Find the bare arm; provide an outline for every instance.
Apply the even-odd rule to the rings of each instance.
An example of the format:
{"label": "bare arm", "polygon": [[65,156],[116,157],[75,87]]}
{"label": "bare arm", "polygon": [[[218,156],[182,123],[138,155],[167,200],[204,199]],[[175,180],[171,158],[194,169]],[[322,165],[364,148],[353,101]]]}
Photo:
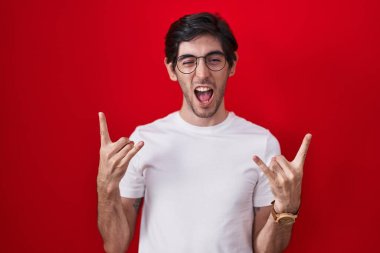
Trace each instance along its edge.
{"label": "bare arm", "polygon": [[130,233],[129,243],[133,238],[133,237],[136,225],[136,220],[137,216],[140,206],[142,199],[142,198],[133,199],[131,198],[123,198],[122,196],[122,203],[127,219],[129,227]]}
{"label": "bare arm", "polygon": [[133,237],[135,228],[137,215],[140,204],[141,199],[123,198],[119,196],[119,199],[107,200],[103,201],[101,197],[99,197],[98,206],[98,227],[103,239],[104,243],[104,248],[106,252],[110,253],[116,252],[125,252],[129,245]]}
{"label": "bare arm", "polygon": [[281,225],[275,222],[274,218],[271,215],[272,206],[268,206],[264,207],[255,207],[255,218],[253,226],[253,248],[255,253],[266,252],[274,253],[281,252],[286,248],[291,238],[292,224],[288,225]]}
{"label": "bare arm", "polygon": [[107,253],[120,253],[126,250],[133,236],[140,199],[135,199],[121,198],[119,190],[119,183],[126,171],[130,160],[140,150],[143,145],[141,142],[136,145],[124,137],[113,143],[110,139],[104,114],[99,112],[101,138],[101,142],[99,168],[97,179],[98,205],[98,227],[104,241],[104,248]]}

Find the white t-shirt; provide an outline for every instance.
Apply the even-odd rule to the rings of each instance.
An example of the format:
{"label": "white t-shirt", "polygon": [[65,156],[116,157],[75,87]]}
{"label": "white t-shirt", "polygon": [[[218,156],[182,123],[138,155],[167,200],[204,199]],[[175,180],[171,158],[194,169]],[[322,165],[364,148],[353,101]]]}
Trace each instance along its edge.
{"label": "white t-shirt", "polygon": [[192,125],[183,120],[177,111],[148,125],[137,127],[130,139],[136,142],[143,140],[146,144],[131,161],[127,171],[120,184],[121,197],[134,198],[144,197],[144,202],[140,232],[139,253],[252,253],[252,241],[253,207],[268,206],[274,198],[266,177],[252,159],[254,153],[268,163],[273,155],[280,154],[280,148],[277,140],[269,131],[230,112],[227,118],[220,124],[208,127],[200,127]]}

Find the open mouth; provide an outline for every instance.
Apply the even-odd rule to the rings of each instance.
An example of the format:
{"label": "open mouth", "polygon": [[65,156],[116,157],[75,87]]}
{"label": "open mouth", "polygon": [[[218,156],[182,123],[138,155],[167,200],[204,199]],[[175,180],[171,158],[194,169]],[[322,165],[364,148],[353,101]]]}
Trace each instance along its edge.
{"label": "open mouth", "polygon": [[213,89],[212,89],[208,87],[200,86],[195,88],[194,92],[197,98],[201,103],[205,103],[209,102],[212,97],[213,93]]}

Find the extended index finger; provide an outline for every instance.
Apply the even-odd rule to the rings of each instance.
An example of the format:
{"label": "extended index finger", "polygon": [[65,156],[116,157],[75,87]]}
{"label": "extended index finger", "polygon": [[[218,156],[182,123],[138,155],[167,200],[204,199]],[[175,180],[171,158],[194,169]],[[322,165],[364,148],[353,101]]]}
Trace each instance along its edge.
{"label": "extended index finger", "polygon": [[292,160],[301,165],[303,165],[305,160],[308,149],[311,141],[312,136],[309,132],[308,134],[306,134],[300,147],[294,160]]}
{"label": "extended index finger", "polygon": [[102,145],[105,144],[109,143],[111,141],[110,138],[109,134],[106,120],[105,116],[103,112],[99,112],[99,121],[100,127],[101,143]]}

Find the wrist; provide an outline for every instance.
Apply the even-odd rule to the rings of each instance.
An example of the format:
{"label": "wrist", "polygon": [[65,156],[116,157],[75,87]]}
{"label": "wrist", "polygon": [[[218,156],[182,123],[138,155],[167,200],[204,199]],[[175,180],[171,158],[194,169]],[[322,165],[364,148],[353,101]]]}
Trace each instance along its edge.
{"label": "wrist", "polygon": [[289,205],[291,204],[285,205],[279,202],[275,201],[272,202],[274,210],[277,213],[285,213],[298,214],[300,206],[300,202],[296,203],[298,204]]}
{"label": "wrist", "polygon": [[119,185],[119,183],[110,182],[106,183],[99,183],[98,181],[97,188],[98,195],[100,198],[104,198],[107,199],[112,198],[116,196],[120,196]]}

